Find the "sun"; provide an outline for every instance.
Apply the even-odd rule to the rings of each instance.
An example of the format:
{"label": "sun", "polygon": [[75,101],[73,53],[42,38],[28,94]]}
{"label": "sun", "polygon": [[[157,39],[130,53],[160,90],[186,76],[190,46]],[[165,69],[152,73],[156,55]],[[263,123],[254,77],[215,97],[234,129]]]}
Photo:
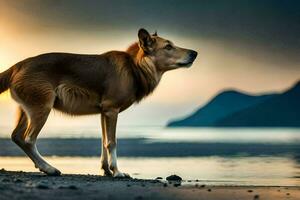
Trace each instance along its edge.
{"label": "sun", "polygon": [[10,92],[8,91],[6,91],[0,94],[0,102],[8,102],[11,98]]}

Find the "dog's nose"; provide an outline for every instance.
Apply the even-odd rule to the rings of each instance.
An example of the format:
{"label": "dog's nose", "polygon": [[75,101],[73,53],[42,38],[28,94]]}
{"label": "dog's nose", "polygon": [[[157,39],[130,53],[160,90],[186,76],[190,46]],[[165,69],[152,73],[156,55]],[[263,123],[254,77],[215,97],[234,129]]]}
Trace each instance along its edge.
{"label": "dog's nose", "polygon": [[190,58],[194,60],[197,56],[198,53],[195,51],[191,50],[190,53]]}

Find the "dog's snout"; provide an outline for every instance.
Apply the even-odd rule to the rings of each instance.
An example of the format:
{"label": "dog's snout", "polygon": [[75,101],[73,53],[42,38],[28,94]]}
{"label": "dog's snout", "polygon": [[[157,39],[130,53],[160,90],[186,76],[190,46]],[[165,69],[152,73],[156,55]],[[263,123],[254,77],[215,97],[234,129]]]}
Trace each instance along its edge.
{"label": "dog's snout", "polygon": [[191,50],[190,53],[190,58],[194,60],[197,56],[198,53],[195,51]]}

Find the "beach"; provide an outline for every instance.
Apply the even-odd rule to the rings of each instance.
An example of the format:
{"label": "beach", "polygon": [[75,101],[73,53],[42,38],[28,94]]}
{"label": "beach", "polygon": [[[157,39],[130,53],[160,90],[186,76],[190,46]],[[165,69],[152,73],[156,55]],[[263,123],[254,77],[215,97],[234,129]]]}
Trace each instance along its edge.
{"label": "beach", "polygon": [[[250,129],[169,129],[141,128],[137,130],[133,128],[120,133],[118,141],[118,164],[120,169],[135,178],[142,179],[154,179],[159,176],[164,177],[173,174],[177,174],[185,180],[200,180],[200,184],[223,185],[244,185],[267,186],[300,186],[300,137],[298,129],[268,129],[264,130]],[[49,134],[50,138],[40,138],[37,143],[39,151],[49,163],[66,174],[98,175],[100,167],[101,141],[92,131],[82,131],[91,134],[86,138],[75,138],[69,137],[59,138],[55,135]],[[17,145],[12,142],[10,138],[0,138],[0,167],[10,171],[22,170],[28,172],[37,172],[32,162]]]}
{"label": "beach", "polygon": [[[0,138],[0,170],[0,188],[0,200],[30,199],[68,199],[103,199],[112,200],[116,199],[149,200],[171,199],[188,200],[199,199],[207,200],[280,199],[300,199],[300,143],[299,130],[290,129],[262,130],[251,129],[247,130],[215,129],[200,130],[196,129],[164,129],[159,131],[155,129],[152,134],[140,130],[136,132],[132,131],[131,137],[125,135],[118,140],[118,164],[121,171],[131,174],[132,179],[117,179],[99,176],[101,147],[99,139],[94,135],[84,138],[74,138],[70,137],[60,138],[52,137],[39,139],[37,144],[40,152],[48,162],[62,172],[62,176],[56,177],[50,177],[38,172],[29,158],[8,138]],[[179,175],[183,179],[180,183],[176,182],[169,183],[165,178],[173,174]],[[188,136],[189,140],[185,140],[182,135]]]}
{"label": "beach", "polygon": [[194,184],[185,184],[181,185],[177,182],[170,183],[164,180],[138,179],[120,179],[91,175],[76,175],[66,174],[56,177],[47,176],[41,173],[7,171],[3,169],[0,172],[0,200],[8,199],[12,200],[21,199],[39,199],[56,200],[60,199],[67,200],[96,199],[119,200],[129,199],[136,200],[151,199],[165,200],[163,199],[182,200],[195,200],[193,199],[217,200],[221,199],[227,200],[240,199],[238,200],[255,199],[284,199],[295,200],[300,198],[300,187],[294,186],[295,187],[261,186],[221,186]]}

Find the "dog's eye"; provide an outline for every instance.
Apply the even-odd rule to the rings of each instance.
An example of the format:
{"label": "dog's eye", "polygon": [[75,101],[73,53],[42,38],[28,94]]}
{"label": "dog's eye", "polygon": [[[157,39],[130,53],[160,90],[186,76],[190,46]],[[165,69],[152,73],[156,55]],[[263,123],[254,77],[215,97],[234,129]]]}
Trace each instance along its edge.
{"label": "dog's eye", "polygon": [[173,48],[173,46],[169,44],[164,47],[164,48],[168,50],[174,49]]}

